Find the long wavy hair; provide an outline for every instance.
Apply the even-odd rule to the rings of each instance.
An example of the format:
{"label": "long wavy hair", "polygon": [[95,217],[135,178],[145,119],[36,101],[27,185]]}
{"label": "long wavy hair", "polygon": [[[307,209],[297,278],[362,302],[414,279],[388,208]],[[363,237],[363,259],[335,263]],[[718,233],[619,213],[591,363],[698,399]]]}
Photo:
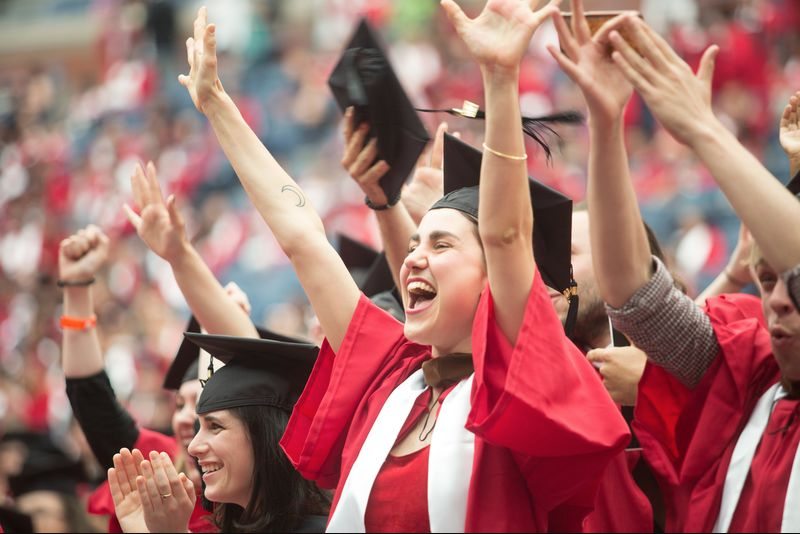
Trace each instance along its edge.
{"label": "long wavy hair", "polygon": [[289,414],[277,408],[260,406],[247,406],[230,409],[231,413],[243,422],[253,449],[254,464],[251,496],[246,509],[231,503],[217,504],[214,514],[214,522],[221,532],[290,532],[297,529],[306,517],[313,515],[327,516],[330,505],[330,496],[317,487],[315,483],[305,480],[293,467],[278,444],[288,422]]}

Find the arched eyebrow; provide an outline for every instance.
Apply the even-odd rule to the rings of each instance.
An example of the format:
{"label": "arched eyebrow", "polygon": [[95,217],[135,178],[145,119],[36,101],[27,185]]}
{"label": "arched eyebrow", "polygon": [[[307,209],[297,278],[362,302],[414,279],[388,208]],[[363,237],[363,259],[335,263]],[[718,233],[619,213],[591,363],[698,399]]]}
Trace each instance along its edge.
{"label": "arched eyebrow", "polygon": [[[445,231],[441,230],[437,230],[430,233],[428,237],[429,241],[435,241],[439,239],[446,238],[454,239],[458,241],[462,240],[458,236],[450,232]],[[421,241],[421,237],[419,234],[415,234],[410,237],[410,243],[418,243]]]}

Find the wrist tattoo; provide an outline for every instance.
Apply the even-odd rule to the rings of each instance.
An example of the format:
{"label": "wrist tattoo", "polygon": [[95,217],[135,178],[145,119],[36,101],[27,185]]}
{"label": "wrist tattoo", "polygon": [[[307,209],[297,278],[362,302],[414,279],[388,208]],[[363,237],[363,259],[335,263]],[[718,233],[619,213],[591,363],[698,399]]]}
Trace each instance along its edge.
{"label": "wrist tattoo", "polygon": [[297,187],[293,185],[286,185],[281,188],[281,193],[289,192],[294,193],[297,197],[297,202],[296,207],[304,207],[306,204],[306,200],[304,195],[301,190]]}

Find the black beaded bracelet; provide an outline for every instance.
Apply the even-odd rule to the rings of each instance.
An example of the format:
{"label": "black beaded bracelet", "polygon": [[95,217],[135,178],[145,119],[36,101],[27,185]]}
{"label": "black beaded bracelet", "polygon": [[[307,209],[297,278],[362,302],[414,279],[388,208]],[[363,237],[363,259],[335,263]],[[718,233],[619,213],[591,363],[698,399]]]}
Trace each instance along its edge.
{"label": "black beaded bracelet", "polygon": [[400,199],[399,197],[392,202],[386,203],[388,204],[378,205],[372,203],[368,196],[365,196],[365,204],[371,209],[375,211],[384,211],[389,209],[393,207],[398,203]]}
{"label": "black beaded bracelet", "polygon": [[57,286],[61,288],[68,287],[87,287],[95,283],[96,279],[94,277],[84,280],[73,281],[63,280],[58,280],[56,283]]}

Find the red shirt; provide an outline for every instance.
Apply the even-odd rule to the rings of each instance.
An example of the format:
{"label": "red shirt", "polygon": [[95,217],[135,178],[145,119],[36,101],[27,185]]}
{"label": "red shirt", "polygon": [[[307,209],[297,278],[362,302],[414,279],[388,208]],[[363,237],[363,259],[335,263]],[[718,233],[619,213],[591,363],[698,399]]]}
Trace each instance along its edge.
{"label": "red shirt", "polygon": [[431,531],[429,519],[427,495],[428,463],[430,447],[426,447],[420,450],[402,457],[389,456],[380,471],[373,485],[365,515],[366,532],[387,533],[395,532],[426,533]]}

